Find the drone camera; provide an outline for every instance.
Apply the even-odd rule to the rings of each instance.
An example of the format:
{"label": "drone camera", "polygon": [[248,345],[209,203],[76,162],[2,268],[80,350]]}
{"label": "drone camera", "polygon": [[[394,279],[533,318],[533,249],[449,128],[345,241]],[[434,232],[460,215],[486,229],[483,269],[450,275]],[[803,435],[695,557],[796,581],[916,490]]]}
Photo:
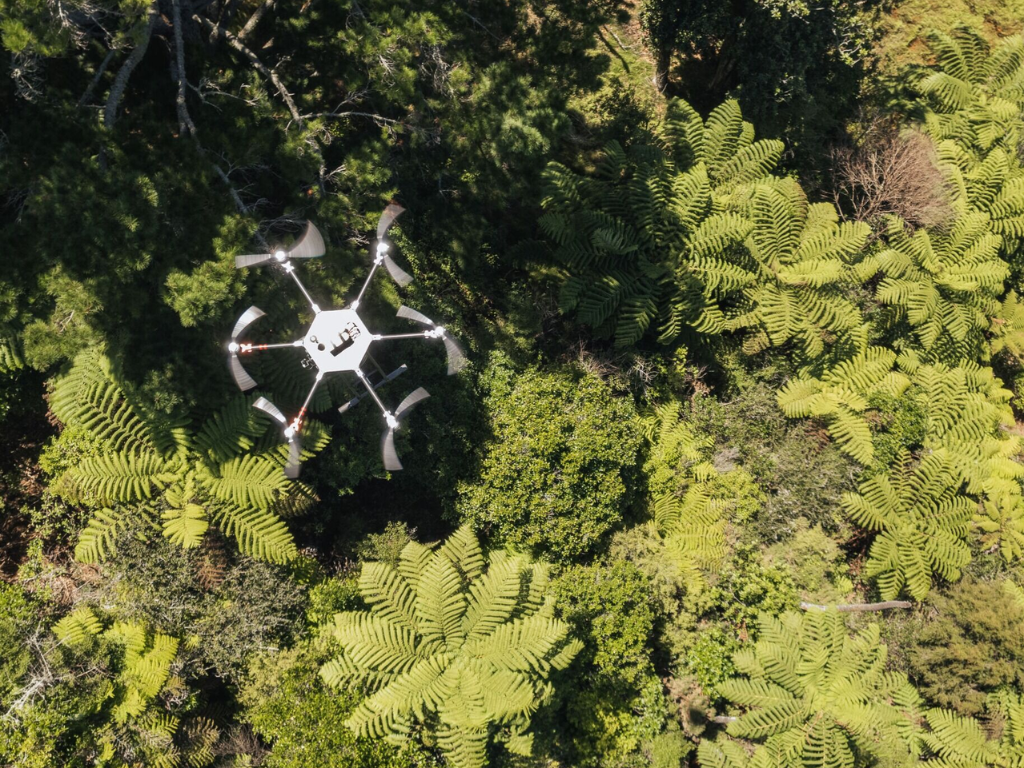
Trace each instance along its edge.
{"label": "drone camera", "polygon": [[360,334],[358,327],[354,324],[349,324],[335,336],[331,353],[333,356],[337,356],[346,350],[353,344]]}

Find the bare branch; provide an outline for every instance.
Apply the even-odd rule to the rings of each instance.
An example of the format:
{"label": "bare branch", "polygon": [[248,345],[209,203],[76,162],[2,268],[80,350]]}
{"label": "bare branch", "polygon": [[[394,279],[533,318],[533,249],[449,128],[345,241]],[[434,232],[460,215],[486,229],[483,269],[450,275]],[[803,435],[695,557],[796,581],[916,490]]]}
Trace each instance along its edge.
{"label": "bare branch", "polygon": [[[292,97],[274,71],[266,67],[253,52],[232,34],[226,30],[221,30],[221,36],[234,48],[245,56],[256,70],[270,80],[277,89],[293,118],[301,127],[304,123],[304,118],[299,112]],[[213,31],[214,25],[209,20],[202,17],[197,14],[193,14],[193,18],[197,20],[207,31]]]}
{"label": "bare branch", "polygon": [[196,128],[187,109],[186,94],[186,75],[184,51],[182,23],[179,0],[171,0],[172,10],[173,33],[175,49],[175,63],[172,67],[172,73],[177,82],[176,108],[179,125],[179,135],[183,136],[187,134],[195,138],[196,134]]}
{"label": "bare branch", "polygon": [[98,86],[102,77],[117,51],[114,49],[110,49],[104,58],[86,90],[83,94],[78,103],[79,107],[85,106],[91,101],[94,91]]}
{"label": "bare branch", "polygon": [[[210,44],[214,44],[221,36],[221,32],[222,28],[230,24],[236,5],[236,0],[228,0],[222,6],[217,22],[210,34],[208,39]],[[199,10],[194,7],[193,10]]]}
{"label": "bare branch", "polygon": [[331,112],[309,113],[301,116],[302,119],[331,118],[340,118],[352,116],[368,118],[385,124],[404,125],[401,121],[385,117],[377,114],[353,111],[346,111],[344,112]]}
{"label": "bare branch", "polygon": [[711,722],[718,724],[728,724],[737,720],[738,718],[734,716],[729,716],[719,715],[710,718]]}
{"label": "bare branch", "polygon": [[228,186],[230,194],[238,212],[244,214],[248,212],[248,210],[227,174],[216,163],[212,163],[213,168],[218,175],[224,182]]}
{"label": "bare branch", "polygon": [[249,34],[253,31],[267,11],[272,10],[276,4],[276,0],[265,0],[251,16],[236,37],[243,42]]}
{"label": "bare branch", "polygon": [[835,610],[841,612],[858,612],[879,611],[889,609],[908,609],[913,607],[912,603],[908,601],[884,601],[886,602],[851,604],[843,604],[830,606],[801,602],[800,609],[807,611],[820,611]]}
{"label": "bare branch", "polygon": [[143,38],[133,50],[119,71],[111,88],[104,110],[104,125],[109,129],[113,128],[116,121],[118,108],[129,79],[136,66],[140,63],[146,52],[154,29],[159,19],[159,14],[156,3],[148,7],[147,14],[148,18]]}
{"label": "bare branch", "polygon": [[874,120],[868,127],[866,137],[859,147],[835,148],[832,153],[833,177],[833,200],[847,218],[876,225],[886,215],[898,215],[913,227],[942,225],[952,214],[946,182],[936,162],[934,147],[928,137],[916,131],[904,131],[884,120]]}

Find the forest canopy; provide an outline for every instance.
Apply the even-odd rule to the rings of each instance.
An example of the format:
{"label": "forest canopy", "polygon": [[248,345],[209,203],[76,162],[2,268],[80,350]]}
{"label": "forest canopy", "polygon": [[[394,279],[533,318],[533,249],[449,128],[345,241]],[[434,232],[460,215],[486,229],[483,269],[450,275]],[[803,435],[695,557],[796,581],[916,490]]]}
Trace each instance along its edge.
{"label": "forest canopy", "polygon": [[[1017,766],[1024,760],[1024,409],[1024,10],[1018,2],[606,0],[305,0],[0,0],[0,232],[0,765],[228,768],[827,768]],[[360,359],[366,374],[328,374],[303,335],[334,309],[359,313],[332,350],[340,355],[362,332],[397,337]]]}

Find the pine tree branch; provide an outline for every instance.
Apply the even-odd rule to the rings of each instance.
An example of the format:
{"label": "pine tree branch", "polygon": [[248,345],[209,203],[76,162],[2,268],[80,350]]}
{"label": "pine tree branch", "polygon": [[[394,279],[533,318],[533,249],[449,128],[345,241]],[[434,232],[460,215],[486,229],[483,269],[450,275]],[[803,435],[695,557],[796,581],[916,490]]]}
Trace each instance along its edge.
{"label": "pine tree branch", "polygon": [[148,8],[147,13],[148,18],[143,38],[133,50],[119,71],[111,88],[104,110],[104,124],[107,129],[113,128],[117,118],[117,111],[129,79],[133,71],[145,55],[155,27],[160,17],[155,3]]}
{"label": "pine tree branch", "polygon": [[276,4],[276,0],[265,0],[257,9],[247,21],[236,37],[240,41],[244,41],[249,34],[253,31],[267,11],[272,10]]}
{"label": "pine tree branch", "polygon": [[373,113],[369,113],[354,111],[347,111],[343,112],[328,112],[310,113],[300,116],[304,119],[329,118],[340,118],[352,116],[365,117],[388,124],[396,124],[405,125],[400,121],[395,119],[389,118]]}
{"label": "pine tree branch", "polygon": [[172,72],[177,82],[176,108],[179,125],[179,135],[183,136],[187,133],[194,138],[196,134],[196,127],[187,109],[186,94],[186,74],[181,16],[179,0],[172,0],[172,10],[173,32],[175,51],[175,64],[171,66]]}
{"label": "pine tree branch", "polygon": [[841,612],[860,612],[877,611],[889,609],[907,609],[913,607],[913,603],[906,601],[899,601],[895,600],[873,603],[843,604],[830,606],[801,602],[800,609],[807,611],[820,611],[835,610]]}
{"label": "pine tree branch", "polygon": [[[235,36],[226,30],[221,30],[220,35],[234,48],[245,56],[256,70],[273,83],[284,101],[294,121],[302,126],[304,121],[292,97],[274,71],[266,67],[252,51],[247,47]],[[209,20],[202,17],[197,14],[193,14],[193,18],[199,22],[206,30],[212,31],[215,26]]]}
{"label": "pine tree branch", "polygon": [[104,58],[86,90],[83,94],[78,103],[78,107],[85,106],[92,98],[93,94],[98,86],[102,77],[117,51],[114,49],[110,49]]}

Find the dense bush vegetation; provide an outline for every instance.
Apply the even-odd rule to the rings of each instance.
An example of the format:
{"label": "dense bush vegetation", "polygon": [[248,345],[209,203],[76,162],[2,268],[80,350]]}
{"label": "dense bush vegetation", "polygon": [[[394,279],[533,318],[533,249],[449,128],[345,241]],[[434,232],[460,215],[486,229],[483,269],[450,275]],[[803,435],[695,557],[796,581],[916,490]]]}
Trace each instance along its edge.
{"label": "dense bush vegetation", "polygon": [[[311,0],[0,2],[0,44],[9,67],[0,87],[0,446],[0,764],[17,768],[76,766],[709,768],[1012,766],[1024,759],[1024,447],[1018,414],[1024,406],[1024,39],[1015,3],[674,2]],[[399,435],[405,471],[386,473],[379,458],[380,413],[369,403],[338,413],[359,385],[337,379],[317,389],[304,430],[302,481],[284,475],[289,452],[256,396],[298,412],[310,381],[301,357],[256,360],[257,393],[236,392],[222,347],[245,307],[263,306],[268,339],[294,338],[312,315],[275,269],[235,270],[234,256],[291,239],[310,218],[328,240],[327,254],[300,267],[320,306],[342,306],[359,289],[377,216],[392,199],[408,210],[391,232],[394,256],[413,283],[376,282],[359,309],[384,329],[401,305],[418,307],[464,341],[470,365],[448,378],[439,344],[387,347],[376,362],[410,371],[380,390],[388,403],[422,383],[432,394]]]}

